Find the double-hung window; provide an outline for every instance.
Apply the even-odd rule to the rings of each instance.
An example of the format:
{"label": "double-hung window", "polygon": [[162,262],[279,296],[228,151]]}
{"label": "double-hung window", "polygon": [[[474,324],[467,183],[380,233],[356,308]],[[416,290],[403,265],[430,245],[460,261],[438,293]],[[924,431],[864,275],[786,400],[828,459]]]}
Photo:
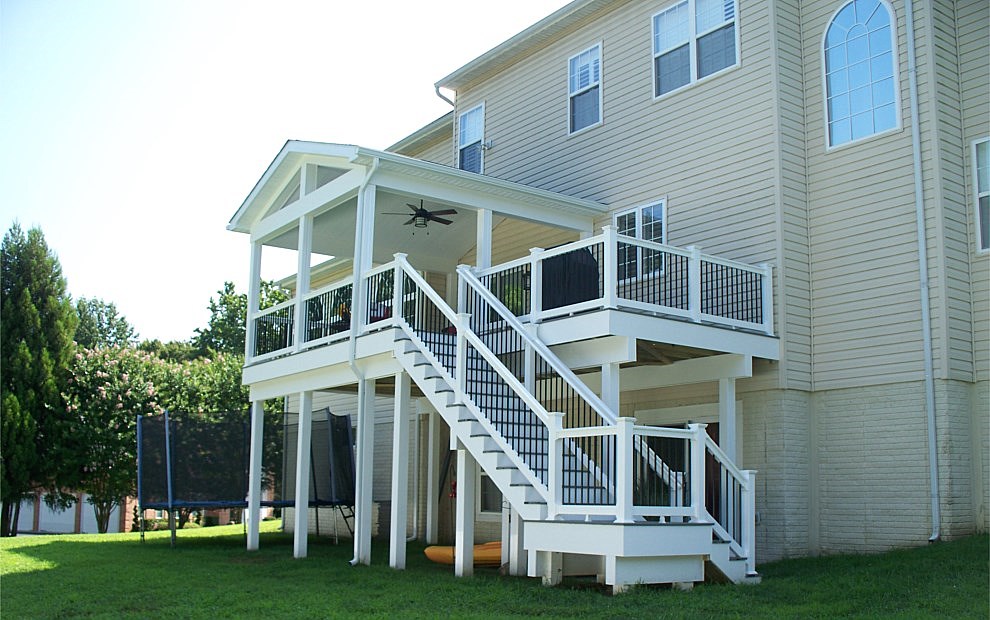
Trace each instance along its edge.
{"label": "double-hung window", "polygon": [[[665,231],[665,200],[660,200],[654,203],[616,214],[614,219],[617,233],[643,240],[662,244],[666,242]],[[657,250],[630,243],[624,243],[620,240],[618,247],[618,279],[623,280],[660,273],[663,269],[663,258],[661,253]]]}
{"label": "double-hung window", "polygon": [[658,97],[737,64],[736,0],[683,0],[653,16],[654,95]]}
{"label": "double-hung window", "polygon": [[481,173],[483,168],[483,151],[482,147],[484,134],[484,103],[463,113],[459,116],[458,135],[458,167],[469,172]]}
{"label": "double-hung window", "polygon": [[824,37],[824,67],[827,119],[827,143],[830,148],[898,127],[898,93],[894,61],[897,57],[894,46],[894,35],[889,8],[884,0],[856,0],[843,6],[832,19]]}
{"label": "double-hung window", "polygon": [[569,132],[573,133],[600,123],[602,118],[601,93],[601,44],[592,47],[569,59]]}
{"label": "double-hung window", "polygon": [[974,179],[975,203],[978,249],[982,251],[990,250],[990,137],[974,143]]}

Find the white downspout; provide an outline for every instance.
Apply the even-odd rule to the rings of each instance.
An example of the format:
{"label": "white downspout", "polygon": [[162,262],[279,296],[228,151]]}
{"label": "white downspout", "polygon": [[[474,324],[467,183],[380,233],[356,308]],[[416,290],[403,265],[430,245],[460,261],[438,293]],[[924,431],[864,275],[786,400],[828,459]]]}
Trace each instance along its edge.
{"label": "white downspout", "polygon": [[[364,235],[364,219],[358,211],[356,221],[355,253],[353,270],[351,326],[349,340],[348,364],[359,382],[364,382],[365,376],[356,363],[356,347],[357,327],[359,322],[357,310],[361,308],[354,302],[360,292],[361,265],[364,261],[361,255],[361,240]],[[361,196],[379,166],[379,158],[375,157],[370,167],[358,189],[357,198],[359,206],[362,200]],[[349,562],[354,567],[360,563],[356,553]]]}
{"label": "white downspout", "polygon": [[927,243],[922,172],[921,145],[913,5],[913,0],[905,0],[905,13],[907,28],[907,50],[914,175],[914,186],[919,264],[919,278],[924,364],[924,372],[929,460],[932,530],[929,542],[937,542],[940,538],[940,496],[937,454],[937,434],[935,408],[932,341],[931,330]]}

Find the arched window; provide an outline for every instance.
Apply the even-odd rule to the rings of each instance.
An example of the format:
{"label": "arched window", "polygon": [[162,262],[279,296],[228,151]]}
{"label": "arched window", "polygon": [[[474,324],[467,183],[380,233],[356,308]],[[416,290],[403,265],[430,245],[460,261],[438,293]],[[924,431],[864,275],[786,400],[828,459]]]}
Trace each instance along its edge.
{"label": "arched window", "polygon": [[853,0],[841,8],[831,21],[824,38],[824,58],[828,146],[833,147],[898,127],[898,92],[895,68],[894,35],[890,9],[884,0]]}

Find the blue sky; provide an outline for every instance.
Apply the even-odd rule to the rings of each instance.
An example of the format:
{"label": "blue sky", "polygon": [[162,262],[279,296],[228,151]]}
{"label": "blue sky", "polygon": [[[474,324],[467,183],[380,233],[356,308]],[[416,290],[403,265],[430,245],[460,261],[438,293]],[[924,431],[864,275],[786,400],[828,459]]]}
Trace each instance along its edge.
{"label": "blue sky", "polygon": [[433,82],[567,3],[563,0],[504,0],[495,4],[453,0],[358,2],[322,0],[0,0],[0,220],[5,232],[16,219],[23,227],[40,226],[62,265],[72,297],[97,297],[116,304],[144,339],[185,340],[208,321],[207,300],[229,279],[245,291],[248,253],[247,237],[225,231],[226,223],[287,139],[349,143],[382,149],[451,109],[434,94]]}

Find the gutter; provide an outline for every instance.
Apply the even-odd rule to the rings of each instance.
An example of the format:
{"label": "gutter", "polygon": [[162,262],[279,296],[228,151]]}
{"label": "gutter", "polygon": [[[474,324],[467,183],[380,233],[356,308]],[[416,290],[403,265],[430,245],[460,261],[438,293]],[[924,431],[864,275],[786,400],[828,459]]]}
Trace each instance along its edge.
{"label": "gutter", "polygon": [[925,397],[929,466],[932,532],[928,542],[937,542],[940,538],[940,495],[938,466],[936,412],[934,392],[933,359],[928,271],[927,239],[925,221],[925,210],[923,188],[919,104],[914,26],[913,0],[905,0],[905,13],[907,28],[907,50],[914,178],[914,186],[919,266],[919,279],[924,365]]}

